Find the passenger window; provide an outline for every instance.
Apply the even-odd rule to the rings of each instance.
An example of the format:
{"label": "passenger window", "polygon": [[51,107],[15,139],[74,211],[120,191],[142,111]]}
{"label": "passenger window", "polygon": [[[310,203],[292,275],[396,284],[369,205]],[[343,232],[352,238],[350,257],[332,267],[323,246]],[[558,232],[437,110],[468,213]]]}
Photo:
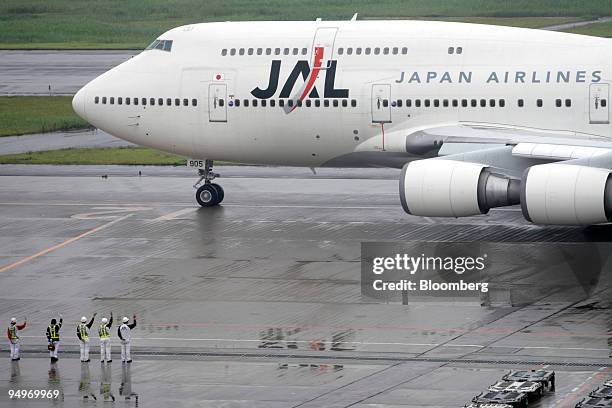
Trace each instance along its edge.
{"label": "passenger window", "polygon": [[375,49],[374,47],[374,53],[375,55],[379,55],[380,53],[380,48],[376,47]]}
{"label": "passenger window", "polygon": [[195,98],[191,100],[192,107],[193,105],[194,107],[197,106],[197,98],[196,100]]}
{"label": "passenger window", "polygon": [[481,99],[480,102],[480,106],[482,107],[486,107],[487,105],[487,101],[485,99]]}
{"label": "passenger window", "polygon": [[389,49],[388,47],[384,47],[383,52],[384,55],[388,55],[389,53]]}
{"label": "passenger window", "polygon": [[541,99],[537,99],[537,107],[543,107],[543,100]]}
{"label": "passenger window", "polygon": [[347,47],[347,55],[352,55],[353,49],[349,47],[348,49]]}
{"label": "passenger window", "polygon": [[339,47],[341,48],[338,48],[338,55],[343,55],[344,51],[343,47]]}
{"label": "passenger window", "polygon": [[284,107],[285,103],[286,102],[282,99],[279,99],[279,107]]}
{"label": "passenger window", "polygon": [[187,106],[189,105],[188,101],[189,100],[185,98],[184,100],[183,98],[183,106]]}
{"label": "passenger window", "polygon": [[131,100],[129,99],[131,98],[127,97],[125,98],[126,104],[126,105],[130,105]]}
{"label": "passenger window", "polygon": [[560,99],[556,99],[555,101],[556,107],[562,107],[562,100]]}
{"label": "passenger window", "polygon": [[146,98],[142,98],[141,100],[141,104],[143,105],[147,105],[147,100]]}
{"label": "passenger window", "polygon": [[321,105],[321,101],[319,99],[315,99],[315,107],[320,107]]}
{"label": "passenger window", "polygon": [[499,102],[499,107],[503,107],[501,108],[505,107],[505,99],[500,99]]}
{"label": "passenger window", "polygon": [[424,106],[426,107],[430,107],[431,105],[431,101],[429,99],[425,99],[424,102]]}
{"label": "passenger window", "polygon": [[267,105],[267,100],[263,99],[265,100],[261,100],[261,107],[266,107]]}
{"label": "passenger window", "polygon": [[175,98],[175,106],[180,106],[180,100],[179,98]]}
{"label": "passenger window", "polygon": [[233,56],[236,54],[236,50],[237,49],[233,48],[231,49],[230,50],[230,55]]}
{"label": "passenger window", "polygon": [[94,99],[94,103],[97,104],[99,103],[99,98],[97,95]]}
{"label": "passenger window", "polygon": [[305,102],[305,106],[307,107],[311,107],[312,103],[310,99],[307,99]]}
{"label": "passenger window", "polygon": [[403,104],[403,101],[400,99],[398,99],[396,103],[397,107],[401,108]]}
{"label": "passenger window", "polygon": [[252,48],[248,48],[247,53],[249,55],[253,55],[254,49]]}
{"label": "passenger window", "polygon": [[259,100],[255,99],[253,100],[252,101],[252,107],[257,107],[258,105],[258,101]]}
{"label": "passenger window", "polygon": [[434,107],[439,107],[440,105],[440,103],[438,99],[434,99],[433,103]]}
{"label": "passenger window", "polygon": [[290,51],[289,48],[284,48],[283,53],[285,55],[289,55]]}
{"label": "passenger window", "polygon": [[242,56],[245,54],[245,50],[244,48],[240,48],[239,51],[239,55]]}
{"label": "passenger window", "polygon": [[266,48],[266,55],[271,55],[272,51],[272,49],[270,48]]}
{"label": "passenger window", "polygon": [[383,99],[382,103],[383,107],[388,107],[389,105],[388,101],[387,99]]}
{"label": "passenger window", "polygon": [[150,98],[149,101],[149,105],[154,106],[155,104],[155,100],[154,98]]}
{"label": "passenger window", "polygon": [[325,99],[323,102],[324,107],[329,107],[330,105],[329,100]]}
{"label": "passenger window", "polygon": [[348,107],[348,101],[345,99],[343,99],[341,103],[342,107]]}
{"label": "passenger window", "polygon": [[138,105],[138,98],[133,98],[133,101],[134,105]]}
{"label": "passenger window", "polygon": [[361,55],[362,53],[362,48],[358,47],[355,51],[356,55]]}
{"label": "passenger window", "polygon": [[262,55],[263,51],[263,49],[261,48],[257,48],[256,53],[258,55]]}
{"label": "passenger window", "polygon": [[102,104],[106,104],[107,100],[107,98],[106,97],[102,97]]}
{"label": "passenger window", "polygon": [[298,48],[293,48],[292,53],[294,55],[298,55],[299,51]]}
{"label": "passenger window", "polygon": [[353,99],[351,101],[351,107],[356,107],[357,105],[357,100]]}
{"label": "passenger window", "polygon": [[281,51],[281,49],[279,48],[275,48],[274,52],[276,56],[277,55],[280,55]]}
{"label": "passenger window", "polygon": [[275,107],[276,101],[277,100],[272,99],[269,101],[270,107]]}
{"label": "passenger window", "polygon": [[524,107],[524,101],[523,99],[519,99],[517,105],[518,103],[518,107]]}
{"label": "passenger window", "polygon": [[289,107],[293,107],[294,104],[293,101],[294,103],[293,99],[288,99],[287,102],[287,106]]}
{"label": "passenger window", "polygon": [[222,107],[226,104],[225,103],[224,99],[220,98],[219,99],[219,106]]}
{"label": "passenger window", "polygon": [[443,107],[449,107],[449,100],[445,99],[444,98],[442,105],[443,103]]}
{"label": "passenger window", "polygon": [[228,49],[222,49],[221,54],[222,56],[226,56],[228,51],[226,50]]}
{"label": "passenger window", "polygon": [[605,99],[601,99],[601,107],[603,108],[607,107],[607,100]]}
{"label": "passenger window", "polygon": [[407,54],[408,50],[408,48],[407,47],[403,47],[402,50],[402,54],[405,55]]}
{"label": "passenger window", "polygon": [[393,55],[397,55],[399,51],[398,47],[393,47],[392,52]]}
{"label": "passenger window", "polygon": [[448,54],[454,54],[454,47],[449,47],[448,50]]}
{"label": "passenger window", "polygon": [[571,99],[566,99],[565,101],[565,105],[566,107],[570,107],[572,106],[572,102]]}
{"label": "passenger window", "polygon": [[421,101],[420,99],[416,99],[415,102],[415,107],[420,108],[421,106]]}
{"label": "passenger window", "polygon": [[302,55],[307,55],[307,48],[302,48]]}
{"label": "passenger window", "polygon": [[489,104],[490,107],[495,107],[496,105],[496,100],[494,99],[490,99]]}
{"label": "passenger window", "polygon": [[243,106],[245,107],[249,107],[249,101],[248,99],[244,99],[243,102]]}
{"label": "passenger window", "polygon": [[457,99],[453,99],[452,102],[452,106],[454,107],[458,107],[459,105],[459,101]]}
{"label": "passenger window", "polygon": [[299,100],[296,101],[297,107],[302,107],[302,100],[297,99]]}
{"label": "passenger window", "polygon": [[[240,107],[241,100],[239,99],[235,99],[234,102],[234,106],[236,107]],[[196,101],[195,99],[192,101]]]}
{"label": "passenger window", "polygon": [[466,99],[462,99],[462,103],[461,101],[462,107],[468,107],[468,100]]}
{"label": "passenger window", "polygon": [[471,102],[471,106],[473,107],[477,107],[477,101],[476,99],[472,99]]}
{"label": "passenger window", "polygon": [[456,49],[456,53],[458,54],[462,54],[462,47],[457,47]]}
{"label": "passenger window", "polygon": [[163,106],[163,100],[162,98],[158,98],[158,104],[159,106]]}
{"label": "passenger window", "polygon": [[[334,99],[332,103],[333,107],[338,107],[339,105],[338,100]],[[385,99],[383,103],[385,102],[389,102],[386,100]]]}
{"label": "passenger window", "polygon": [[367,47],[365,49],[365,53],[366,55],[370,55],[371,53],[371,48]]}

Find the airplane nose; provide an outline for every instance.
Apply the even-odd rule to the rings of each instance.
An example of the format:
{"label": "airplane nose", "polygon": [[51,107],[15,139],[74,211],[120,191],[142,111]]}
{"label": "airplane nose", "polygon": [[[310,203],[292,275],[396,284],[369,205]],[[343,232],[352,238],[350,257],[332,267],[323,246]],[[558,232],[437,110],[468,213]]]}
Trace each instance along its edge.
{"label": "airplane nose", "polygon": [[77,115],[81,117],[82,119],[87,120],[85,107],[86,97],[85,87],[83,87],[73,96],[72,103],[73,109]]}

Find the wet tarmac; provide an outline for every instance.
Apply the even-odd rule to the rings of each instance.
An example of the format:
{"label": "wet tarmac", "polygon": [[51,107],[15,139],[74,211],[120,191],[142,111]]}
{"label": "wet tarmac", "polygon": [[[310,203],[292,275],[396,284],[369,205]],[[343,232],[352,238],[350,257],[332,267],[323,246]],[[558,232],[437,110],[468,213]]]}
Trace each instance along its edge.
{"label": "wet tarmac", "polygon": [[[142,406],[323,407],[460,407],[511,369],[548,367],[557,371],[557,389],[531,407],[569,407],[612,375],[612,277],[605,271],[591,280],[587,296],[579,284],[562,286],[526,304],[517,304],[512,294],[532,284],[527,273],[517,270],[507,285],[507,297],[500,295],[494,301],[438,299],[380,303],[362,296],[360,288],[360,244],[365,241],[487,241],[545,246],[610,239],[609,228],[539,227],[523,221],[519,208],[492,211],[488,216],[444,220],[407,216],[401,209],[397,194],[397,171],[325,169],[315,176],[306,169],[239,167],[218,167],[226,197],[221,208],[197,209],[191,186],[196,180],[181,168],[146,168],[139,178],[134,168],[98,168],[92,173],[81,167],[39,166],[18,177],[20,167],[0,166],[0,321],[28,316],[28,327],[22,333],[24,357],[17,365],[8,360],[7,344],[1,344],[0,406],[24,406],[22,401],[8,402],[8,389],[62,389],[64,407],[76,405],[86,393],[88,385],[99,402],[111,394],[122,404],[135,404],[135,395],[126,402],[121,383],[128,383]],[[128,374],[118,359],[118,343],[113,329],[114,360],[109,370],[100,366],[94,336],[89,374],[79,361],[75,329],[78,317],[93,314],[138,315],[133,344],[134,361]],[[50,317],[61,312],[65,316],[59,363],[53,368],[48,362],[44,332]]]}
{"label": "wet tarmac", "polygon": [[127,60],[141,52],[138,50],[121,50],[113,51],[91,50],[57,50],[36,51],[20,50],[0,50],[0,95],[69,95],[74,94],[85,84],[101,74]]}
{"label": "wet tarmac", "polygon": [[14,154],[31,152],[73,148],[89,148],[112,147],[135,146],[131,143],[115,137],[99,129],[94,130],[76,131],[66,131],[47,133],[16,136],[0,137],[0,155]]}

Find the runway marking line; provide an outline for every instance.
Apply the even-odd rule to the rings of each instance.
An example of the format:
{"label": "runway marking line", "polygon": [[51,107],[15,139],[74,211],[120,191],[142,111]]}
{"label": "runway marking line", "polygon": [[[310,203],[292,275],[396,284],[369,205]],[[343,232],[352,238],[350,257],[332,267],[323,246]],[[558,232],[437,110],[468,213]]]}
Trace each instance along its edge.
{"label": "runway marking line", "polygon": [[197,210],[197,208],[193,207],[189,207],[191,208],[186,208],[179,210],[173,212],[159,217],[152,220],[155,221],[166,221],[173,220],[177,217],[181,216]]}
{"label": "runway marking line", "polygon": [[99,231],[109,227],[132,216],[134,214],[126,214],[126,215],[115,219],[111,221],[93,228],[60,243],[33,254],[13,263],[0,267],[0,273],[2,273],[12,269],[25,263],[45,255],[62,248],[80,239],[88,236]]}

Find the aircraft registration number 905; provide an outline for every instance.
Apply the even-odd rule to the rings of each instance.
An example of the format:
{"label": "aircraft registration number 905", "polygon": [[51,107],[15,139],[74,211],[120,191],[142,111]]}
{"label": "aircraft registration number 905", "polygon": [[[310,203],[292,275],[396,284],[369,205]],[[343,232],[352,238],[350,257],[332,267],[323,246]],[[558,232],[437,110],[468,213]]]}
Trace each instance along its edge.
{"label": "aircraft registration number 905", "polygon": [[191,159],[187,159],[186,162],[187,167],[194,168],[204,168],[205,166],[205,160]]}

